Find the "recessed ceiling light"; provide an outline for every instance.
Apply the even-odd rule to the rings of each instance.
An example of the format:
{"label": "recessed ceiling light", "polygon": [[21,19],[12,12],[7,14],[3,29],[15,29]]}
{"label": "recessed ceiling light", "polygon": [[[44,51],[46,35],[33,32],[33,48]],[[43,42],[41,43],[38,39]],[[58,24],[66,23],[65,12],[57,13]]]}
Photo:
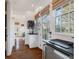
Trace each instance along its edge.
{"label": "recessed ceiling light", "polygon": [[34,6],[36,5],[32,4],[32,8],[34,8]]}
{"label": "recessed ceiling light", "polygon": [[40,16],[41,16],[40,12],[39,15]]}

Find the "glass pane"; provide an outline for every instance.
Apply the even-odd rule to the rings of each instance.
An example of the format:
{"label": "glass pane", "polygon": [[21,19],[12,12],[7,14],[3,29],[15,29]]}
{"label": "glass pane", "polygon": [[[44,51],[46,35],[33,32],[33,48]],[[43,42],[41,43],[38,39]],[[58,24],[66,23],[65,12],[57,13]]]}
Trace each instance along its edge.
{"label": "glass pane", "polygon": [[61,26],[61,17],[56,17],[56,32],[60,32]]}
{"label": "glass pane", "polygon": [[55,24],[56,22],[55,27],[56,32],[61,32],[61,21],[62,9],[61,7],[60,7],[56,9],[55,18]]}
{"label": "glass pane", "polygon": [[67,4],[63,7],[63,14],[68,13],[70,10],[70,6],[71,5]]}
{"label": "glass pane", "polygon": [[56,11],[55,15],[56,17],[62,15],[62,8],[57,8]]}
{"label": "glass pane", "polygon": [[69,3],[60,8],[57,8],[55,14],[55,28],[56,32],[60,32],[69,33],[73,33],[74,31],[74,3],[70,1]]}
{"label": "glass pane", "polygon": [[42,31],[43,39],[47,40],[48,39],[49,29],[49,17],[48,16],[44,16],[42,20]]}
{"label": "glass pane", "polygon": [[69,14],[67,13],[61,16],[61,22],[62,20],[61,25],[62,23],[61,27],[61,31],[64,32],[69,32],[69,27],[70,29],[69,22],[70,22],[69,18]]}
{"label": "glass pane", "polygon": [[70,32],[73,33],[74,31],[74,12],[71,12],[70,15]]}

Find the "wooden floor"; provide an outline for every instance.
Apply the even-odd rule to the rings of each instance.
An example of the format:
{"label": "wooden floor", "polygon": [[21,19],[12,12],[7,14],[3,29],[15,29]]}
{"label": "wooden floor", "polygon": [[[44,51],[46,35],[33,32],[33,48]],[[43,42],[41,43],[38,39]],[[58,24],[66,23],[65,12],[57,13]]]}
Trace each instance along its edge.
{"label": "wooden floor", "polygon": [[5,59],[42,59],[42,51],[38,48],[34,48],[30,49],[29,47],[24,45],[24,41],[21,39],[18,41],[20,42],[19,46],[20,44],[20,48],[21,49],[17,50],[14,48],[11,56],[6,56]]}

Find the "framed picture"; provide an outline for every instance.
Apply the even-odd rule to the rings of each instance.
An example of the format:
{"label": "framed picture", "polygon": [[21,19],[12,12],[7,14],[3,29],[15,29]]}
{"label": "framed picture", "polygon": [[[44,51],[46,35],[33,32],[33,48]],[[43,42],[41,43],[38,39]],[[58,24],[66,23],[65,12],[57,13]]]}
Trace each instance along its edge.
{"label": "framed picture", "polygon": [[19,25],[19,22],[15,22],[15,25]]}
{"label": "framed picture", "polygon": [[24,24],[21,24],[21,26],[24,26]]}

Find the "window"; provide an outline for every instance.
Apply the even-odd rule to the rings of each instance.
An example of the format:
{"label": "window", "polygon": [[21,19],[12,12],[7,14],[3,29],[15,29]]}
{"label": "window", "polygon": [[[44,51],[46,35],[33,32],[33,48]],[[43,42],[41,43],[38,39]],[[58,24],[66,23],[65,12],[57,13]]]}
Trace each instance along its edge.
{"label": "window", "polygon": [[61,7],[56,9],[55,18],[55,26],[56,32],[61,32],[61,18],[62,12],[62,8]]}
{"label": "window", "polygon": [[55,12],[55,28],[56,32],[60,32],[69,33],[74,33],[74,7],[72,2],[69,2],[69,3],[65,5],[62,7],[56,9]]}

